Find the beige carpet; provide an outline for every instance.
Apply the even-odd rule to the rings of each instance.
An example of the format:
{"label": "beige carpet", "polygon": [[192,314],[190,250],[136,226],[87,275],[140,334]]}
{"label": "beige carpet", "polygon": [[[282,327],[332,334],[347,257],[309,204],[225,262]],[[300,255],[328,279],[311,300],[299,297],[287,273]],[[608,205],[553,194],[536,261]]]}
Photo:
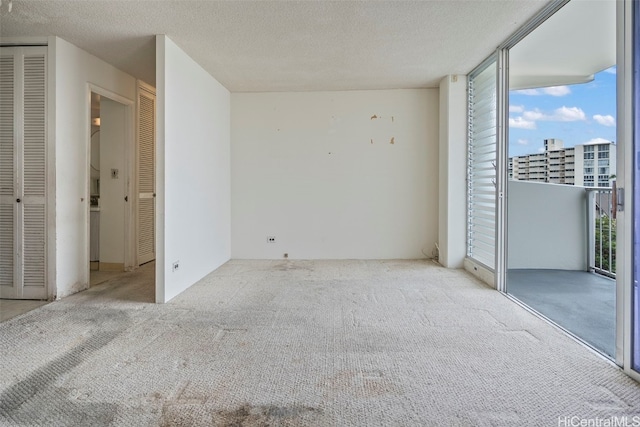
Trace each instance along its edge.
{"label": "beige carpet", "polygon": [[153,295],[149,267],[0,324],[0,424],[39,426],[430,426],[558,426],[558,417],[587,419],[640,416],[640,386],[614,367],[519,306],[460,271],[447,270],[425,261],[231,261],[166,305],[148,304]]}

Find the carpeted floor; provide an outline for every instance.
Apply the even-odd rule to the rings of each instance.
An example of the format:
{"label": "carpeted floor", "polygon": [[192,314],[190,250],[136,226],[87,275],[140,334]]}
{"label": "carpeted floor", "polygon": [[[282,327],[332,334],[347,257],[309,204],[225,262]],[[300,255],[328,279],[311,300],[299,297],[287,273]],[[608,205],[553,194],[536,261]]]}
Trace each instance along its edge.
{"label": "carpeted floor", "polygon": [[0,324],[0,424],[39,426],[378,426],[555,426],[571,417],[586,419],[640,416],[640,386],[618,369],[501,295],[460,271],[448,270],[426,261],[231,261],[166,305],[148,304],[153,296],[150,267],[143,269]]}

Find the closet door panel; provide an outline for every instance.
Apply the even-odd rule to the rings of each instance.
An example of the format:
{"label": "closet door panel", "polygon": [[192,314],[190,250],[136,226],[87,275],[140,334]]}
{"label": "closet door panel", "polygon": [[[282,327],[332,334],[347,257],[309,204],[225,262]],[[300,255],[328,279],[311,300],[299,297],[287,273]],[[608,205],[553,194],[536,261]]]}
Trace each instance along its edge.
{"label": "closet door panel", "polygon": [[0,49],[0,298],[16,298],[16,271],[18,262],[16,241],[17,207],[17,150],[16,145],[17,141],[16,86],[16,58],[14,49]]}
{"label": "closet door panel", "polygon": [[46,269],[47,215],[46,197],[47,193],[47,138],[46,81],[47,70],[46,47],[14,47],[0,49],[0,256],[0,297],[22,299],[47,299]]}
{"label": "closet door panel", "polygon": [[156,103],[155,94],[145,86],[140,86],[138,93],[138,119],[137,142],[137,156],[138,160],[137,171],[138,176],[137,225],[137,232],[138,264],[146,263],[155,259],[155,136],[155,125]]}

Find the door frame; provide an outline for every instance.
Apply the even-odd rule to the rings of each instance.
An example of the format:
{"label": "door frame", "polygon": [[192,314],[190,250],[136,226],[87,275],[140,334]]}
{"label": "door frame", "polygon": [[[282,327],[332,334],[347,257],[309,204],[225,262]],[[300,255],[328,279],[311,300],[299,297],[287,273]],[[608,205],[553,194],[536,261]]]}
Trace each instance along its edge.
{"label": "door frame", "polygon": [[625,0],[617,3],[617,63],[618,67],[617,80],[618,123],[617,134],[618,141],[617,148],[618,161],[616,174],[619,186],[625,193],[623,205],[619,206],[618,219],[617,247],[621,256],[617,256],[618,268],[616,302],[617,308],[616,319],[617,323],[616,346],[616,363],[624,369],[625,373],[640,382],[640,372],[633,370],[634,297],[633,293],[634,277],[634,216],[639,213],[634,211],[634,114],[633,49],[634,13],[632,0]]}
{"label": "door frame", "polygon": [[135,101],[91,83],[87,83],[85,107],[86,138],[85,153],[85,167],[86,171],[85,194],[86,202],[85,249],[86,283],[90,286],[90,189],[91,131],[91,92],[95,93],[123,105],[125,109],[124,127],[126,136],[125,145],[125,168],[124,172],[125,186],[125,195],[129,201],[125,203],[124,224],[125,237],[124,242],[124,271],[130,271],[136,267],[134,247],[135,233],[135,214],[132,196],[134,190],[132,180],[135,175]]}

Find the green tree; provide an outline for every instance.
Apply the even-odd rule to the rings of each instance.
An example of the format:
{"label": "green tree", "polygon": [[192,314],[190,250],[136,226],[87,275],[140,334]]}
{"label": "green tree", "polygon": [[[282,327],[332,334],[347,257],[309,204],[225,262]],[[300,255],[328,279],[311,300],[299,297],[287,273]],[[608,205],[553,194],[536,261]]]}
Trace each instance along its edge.
{"label": "green tree", "polygon": [[610,271],[614,273],[616,272],[616,220],[609,217],[609,216],[604,215],[596,219],[595,230],[595,258],[596,266],[604,270]]}

